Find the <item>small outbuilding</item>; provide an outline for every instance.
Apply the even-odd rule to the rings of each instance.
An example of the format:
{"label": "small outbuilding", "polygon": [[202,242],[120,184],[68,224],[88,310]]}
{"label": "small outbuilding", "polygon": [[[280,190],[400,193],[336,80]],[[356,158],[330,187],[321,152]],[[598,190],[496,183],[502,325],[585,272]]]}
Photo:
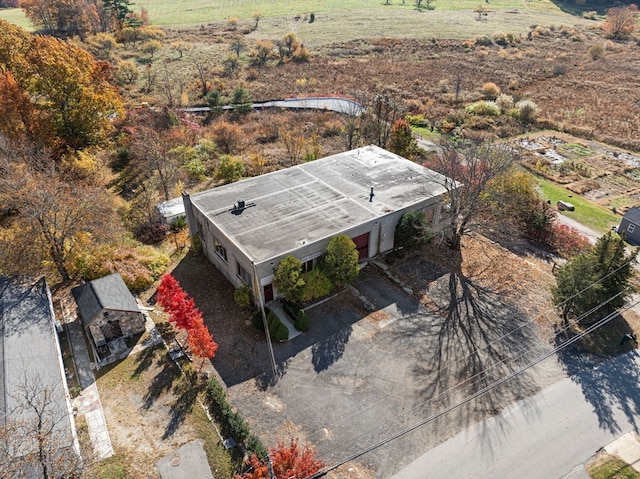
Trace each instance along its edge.
{"label": "small outbuilding", "polygon": [[617,229],[618,234],[624,237],[629,243],[636,244],[640,244],[640,208],[636,207],[630,207],[624,215]]}
{"label": "small outbuilding", "polygon": [[125,338],[130,338],[145,331],[145,318],[136,301],[118,272],[92,281],[72,289],[79,313],[88,336],[92,342],[97,356],[96,361],[100,362],[104,356],[126,349]]}
{"label": "small outbuilding", "polygon": [[180,217],[185,217],[184,203],[181,197],[179,197],[158,204],[155,208],[158,213],[166,224],[171,225]]}
{"label": "small outbuilding", "polygon": [[206,256],[236,286],[248,285],[258,302],[265,303],[278,297],[278,292],[273,284],[274,270],[283,258],[291,254],[302,262],[304,271],[313,270],[333,236],[345,233],[355,243],[361,262],[394,249],[395,229],[403,214],[413,211],[422,211],[434,232],[442,228],[441,215],[447,212],[442,206],[447,179],[440,174],[376,146],[371,145],[190,195],[182,194],[191,237],[197,237]]}

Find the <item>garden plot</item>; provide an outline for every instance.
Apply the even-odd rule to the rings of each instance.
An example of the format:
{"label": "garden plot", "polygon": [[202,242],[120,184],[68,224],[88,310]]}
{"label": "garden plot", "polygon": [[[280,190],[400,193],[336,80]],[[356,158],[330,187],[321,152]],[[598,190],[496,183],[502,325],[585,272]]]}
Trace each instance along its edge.
{"label": "garden plot", "polygon": [[640,203],[640,156],[597,142],[576,138],[569,135],[557,133],[551,134],[537,133],[521,139],[517,142],[523,155],[523,166],[538,174],[566,187],[570,190],[604,206],[618,208]]}

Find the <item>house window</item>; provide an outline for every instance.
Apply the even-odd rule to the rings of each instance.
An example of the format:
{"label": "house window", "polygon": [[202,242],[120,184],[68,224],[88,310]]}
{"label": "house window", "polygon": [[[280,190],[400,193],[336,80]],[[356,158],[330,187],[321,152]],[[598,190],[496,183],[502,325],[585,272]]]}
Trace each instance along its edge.
{"label": "house window", "polygon": [[424,214],[426,222],[430,225],[434,224],[433,223],[434,217],[435,212],[434,209],[427,209]]}
{"label": "house window", "polygon": [[214,238],[214,250],[217,255],[226,263],[228,262],[226,249],[222,244],[217,238]]}
{"label": "house window", "polygon": [[312,258],[311,260],[310,260],[303,262],[302,267],[302,272],[305,273],[306,273],[312,270],[314,261]]}
{"label": "house window", "polygon": [[197,220],[197,229],[196,233],[203,237],[204,235],[204,230],[203,225],[201,221]]}
{"label": "house window", "polygon": [[633,224],[629,224],[627,228],[627,232],[632,233],[633,233],[635,229],[635,225]]}
{"label": "house window", "polygon": [[238,262],[236,262],[237,268],[237,275],[245,284],[250,285],[251,283],[251,276],[247,270],[242,267]]}

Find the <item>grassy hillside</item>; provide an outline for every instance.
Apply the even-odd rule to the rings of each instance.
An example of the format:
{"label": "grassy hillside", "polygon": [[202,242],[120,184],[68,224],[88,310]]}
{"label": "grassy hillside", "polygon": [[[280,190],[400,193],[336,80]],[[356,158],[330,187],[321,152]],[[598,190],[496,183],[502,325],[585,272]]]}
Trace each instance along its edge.
{"label": "grassy hillside", "polygon": [[[426,17],[434,11],[418,12],[415,8],[415,0],[405,0],[404,6],[401,0],[389,0],[389,5],[384,4],[386,0],[300,0],[294,3],[282,0],[221,0],[214,3],[206,0],[179,1],[175,0],[140,0],[135,3],[135,8],[146,8],[153,22],[160,25],[194,24],[225,20],[230,17],[236,17],[240,19],[250,19],[253,13],[260,12],[266,17],[303,17],[313,12],[316,16],[333,12],[345,13],[355,21],[363,14],[365,18],[375,12],[380,16],[388,18],[387,27],[394,31],[394,17]],[[485,5],[493,11],[502,10],[513,10],[561,14],[560,9],[548,0],[538,0],[534,2],[527,2],[523,0],[491,0],[490,5],[479,0],[434,0],[435,11],[454,11],[471,10],[479,5]],[[501,29],[509,29],[509,25],[503,25]]]}
{"label": "grassy hillside", "polygon": [[0,18],[1,18],[17,25],[29,31],[33,30],[33,26],[29,20],[25,16],[22,10],[18,8],[11,9],[0,9]]}
{"label": "grassy hillside", "polygon": [[[259,11],[263,16],[259,29],[251,35],[258,38],[278,38],[290,31],[296,32],[310,46],[337,41],[346,41],[356,38],[390,37],[397,38],[436,38],[467,39],[475,36],[500,32],[526,33],[532,25],[573,24],[586,22],[579,17],[571,16],[563,12],[549,0],[490,0],[489,4],[479,0],[433,0],[434,10],[416,11],[414,0],[389,0],[389,5],[385,4],[386,0],[300,0],[294,4],[280,0],[222,0],[214,3],[206,0],[140,0],[135,2],[134,9],[146,8],[152,23],[165,26],[200,25],[235,17],[248,26],[252,22],[251,15]],[[30,29],[30,24],[19,9],[0,10],[0,17]],[[473,10],[478,4],[489,8],[489,13],[480,20]],[[314,12],[315,22],[309,23],[309,14]]]}

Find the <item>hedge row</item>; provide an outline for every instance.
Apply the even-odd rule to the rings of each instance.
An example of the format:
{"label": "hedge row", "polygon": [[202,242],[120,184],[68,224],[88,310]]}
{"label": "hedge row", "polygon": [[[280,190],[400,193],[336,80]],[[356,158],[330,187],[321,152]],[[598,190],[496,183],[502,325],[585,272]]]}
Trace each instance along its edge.
{"label": "hedge row", "polygon": [[268,453],[261,440],[251,433],[249,426],[246,422],[237,412],[233,410],[227,400],[225,391],[221,385],[215,378],[211,378],[208,383],[207,387],[206,398],[210,414],[214,417],[221,430],[222,437],[233,438],[236,444],[240,445],[250,454],[254,453],[260,457],[266,457]]}
{"label": "hedge row", "polygon": [[[271,339],[280,342],[288,340],[289,334],[289,330],[279,319],[275,313],[268,308],[265,307],[265,314],[267,318],[267,323],[269,334]],[[258,310],[252,317],[252,324],[261,331],[264,331],[264,323],[262,315],[262,311]]]}

